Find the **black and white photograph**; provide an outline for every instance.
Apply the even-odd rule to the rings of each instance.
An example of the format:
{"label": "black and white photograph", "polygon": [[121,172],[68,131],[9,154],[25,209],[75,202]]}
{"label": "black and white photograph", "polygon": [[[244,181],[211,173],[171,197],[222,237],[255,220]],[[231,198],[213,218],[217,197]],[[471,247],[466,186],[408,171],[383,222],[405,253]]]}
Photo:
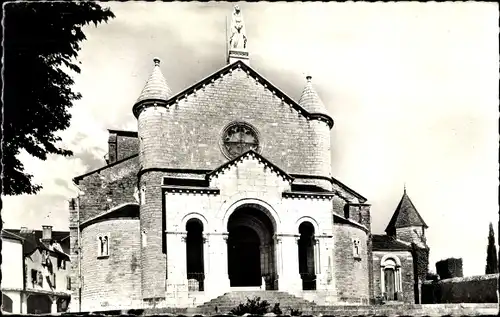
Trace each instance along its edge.
{"label": "black and white photograph", "polygon": [[2,175],[1,285],[3,314],[189,316],[483,316],[499,314],[499,295],[499,5],[495,2],[450,1],[438,2],[281,2],[11,1],[3,4],[2,80]]}

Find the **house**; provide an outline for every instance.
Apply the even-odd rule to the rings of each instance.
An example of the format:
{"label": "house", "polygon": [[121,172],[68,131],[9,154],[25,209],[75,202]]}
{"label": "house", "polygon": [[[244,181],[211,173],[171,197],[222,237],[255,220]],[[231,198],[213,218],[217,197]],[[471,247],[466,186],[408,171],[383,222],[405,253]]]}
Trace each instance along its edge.
{"label": "house", "polygon": [[63,312],[67,310],[70,299],[71,281],[69,277],[70,268],[69,247],[69,231],[52,231],[52,226],[42,226],[43,230],[35,230],[23,228],[19,230],[11,229],[2,230],[3,247],[2,252],[3,259],[2,272],[8,272],[8,274],[4,273],[2,282],[3,304],[2,310],[7,312],[27,314],[50,313]]}

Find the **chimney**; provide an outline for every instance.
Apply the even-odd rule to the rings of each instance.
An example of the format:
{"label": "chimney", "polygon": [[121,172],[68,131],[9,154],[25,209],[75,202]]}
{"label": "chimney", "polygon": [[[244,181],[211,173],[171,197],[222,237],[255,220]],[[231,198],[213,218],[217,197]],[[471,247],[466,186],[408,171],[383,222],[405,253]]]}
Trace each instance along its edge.
{"label": "chimney", "polygon": [[43,229],[42,234],[42,241],[48,243],[52,240],[52,226],[46,225],[42,226]]}

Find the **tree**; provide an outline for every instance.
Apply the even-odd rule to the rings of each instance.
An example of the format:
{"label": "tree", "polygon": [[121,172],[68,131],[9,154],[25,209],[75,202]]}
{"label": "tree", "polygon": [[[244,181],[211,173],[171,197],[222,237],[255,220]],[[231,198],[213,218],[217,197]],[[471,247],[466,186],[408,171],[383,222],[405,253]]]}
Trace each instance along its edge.
{"label": "tree", "polygon": [[72,90],[73,80],[68,73],[73,72],[80,73],[78,55],[80,44],[86,37],[81,28],[93,22],[96,27],[100,23],[105,22],[115,17],[109,8],[102,8],[97,2],[13,2],[4,4],[4,85],[3,94],[4,110],[2,116],[2,193],[6,195],[36,194],[43,186],[32,183],[32,175],[25,172],[23,163],[18,159],[18,155],[23,150],[32,156],[45,161],[48,154],[71,156],[71,151],[60,147],[57,143],[62,139],[56,133],[69,128],[71,116],[69,112],[73,102],[81,98],[81,94]]}
{"label": "tree", "polygon": [[486,268],[485,273],[487,274],[491,274],[498,273],[498,267],[497,252],[495,242],[494,231],[492,223],[490,221],[489,227],[489,231],[488,242],[487,251]]}

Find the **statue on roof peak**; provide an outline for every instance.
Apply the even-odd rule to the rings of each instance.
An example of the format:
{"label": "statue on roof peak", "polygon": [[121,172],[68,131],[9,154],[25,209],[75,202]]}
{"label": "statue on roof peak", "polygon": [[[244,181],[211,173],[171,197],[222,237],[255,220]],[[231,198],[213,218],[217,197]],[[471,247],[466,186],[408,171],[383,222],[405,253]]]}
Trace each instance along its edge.
{"label": "statue on roof peak", "polygon": [[230,49],[246,49],[246,44],[247,40],[245,27],[241,10],[238,5],[235,5],[232,16],[231,27],[231,34],[229,39],[229,43]]}

